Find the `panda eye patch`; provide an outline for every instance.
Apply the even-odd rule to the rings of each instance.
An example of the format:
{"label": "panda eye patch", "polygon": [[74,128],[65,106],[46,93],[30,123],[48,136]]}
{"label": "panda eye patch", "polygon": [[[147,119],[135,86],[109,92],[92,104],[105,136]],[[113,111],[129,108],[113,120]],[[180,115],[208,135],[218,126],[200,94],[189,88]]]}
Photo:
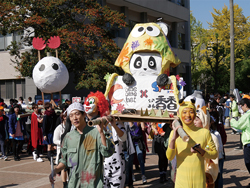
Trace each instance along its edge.
{"label": "panda eye patch", "polygon": [[148,67],[151,69],[155,69],[156,67],[156,63],[155,59],[151,56],[148,61]]}
{"label": "panda eye patch", "polygon": [[45,69],[45,65],[43,64],[39,67],[39,71],[43,71]]}
{"label": "panda eye patch", "polygon": [[134,65],[134,67],[138,69],[139,67],[140,69],[142,65],[142,61],[141,57],[137,57],[135,60]]}
{"label": "panda eye patch", "polygon": [[53,62],[52,67],[54,70],[58,70],[59,66],[55,63],[54,64]]}

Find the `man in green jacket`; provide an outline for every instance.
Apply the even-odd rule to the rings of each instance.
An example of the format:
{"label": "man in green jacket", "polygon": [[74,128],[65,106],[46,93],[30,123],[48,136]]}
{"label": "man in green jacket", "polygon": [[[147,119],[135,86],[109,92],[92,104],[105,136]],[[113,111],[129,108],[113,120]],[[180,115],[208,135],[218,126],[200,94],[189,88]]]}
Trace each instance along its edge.
{"label": "man in green jacket", "polygon": [[103,123],[94,127],[90,127],[86,125],[84,108],[82,104],[78,103],[73,103],[68,107],[67,111],[67,115],[72,123],[77,129],[67,133],[62,143],[61,152],[62,153],[59,165],[54,169],[54,174],[49,175],[50,182],[54,185],[54,178],[57,173],[66,168],[70,168],[68,187],[71,188],[103,188],[103,157],[108,157],[112,155],[114,151],[114,148],[110,140],[105,137],[103,130]]}
{"label": "man in green jacket", "polygon": [[243,98],[239,103],[239,104],[244,112],[244,115],[237,121],[236,119],[232,118],[230,122],[232,127],[238,129],[242,131],[242,135],[241,140],[243,144],[244,148],[244,156],[245,164],[250,174],[250,100],[245,98]]}

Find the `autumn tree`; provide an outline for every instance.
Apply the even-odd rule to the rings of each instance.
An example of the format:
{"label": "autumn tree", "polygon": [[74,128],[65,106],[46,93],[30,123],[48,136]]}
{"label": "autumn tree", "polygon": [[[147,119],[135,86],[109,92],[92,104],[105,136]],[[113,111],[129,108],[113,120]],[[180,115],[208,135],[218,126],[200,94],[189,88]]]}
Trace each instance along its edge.
{"label": "autumn tree", "polygon": [[[204,64],[208,67],[207,71],[211,73],[213,84],[213,90],[216,92],[228,92],[229,90],[230,53],[230,12],[227,6],[224,6],[221,11],[214,8],[214,13],[212,13],[213,19],[213,23],[209,23],[210,28],[204,44],[205,44],[205,48],[201,51],[204,58]],[[250,29],[249,18],[244,16],[241,8],[236,4],[234,6],[234,20],[235,58],[235,62],[236,64],[244,59],[244,52],[246,49],[246,47],[249,43],[249,37]]]}
{"label": "autumn tree", "polygon": [[[112,10],[107,6],[102,6],[95,0],[39,0],[35,1],[31,0],[5,0],[0,2],[0,32],[3,36],[8,33],[19,32],[25,31],[20,43],[13,42],[9,47],[11,55],[15,55],[15,65],[17,70],[25,77],[31,77],[33,68],[38,61],[37,56],[37,50],[28,50],[20,54],[21,46],[31,47],[33,37],[38,37],[42,38],[46,41],[52,36],[59,36],[61,39],[61,45],[58,49],[60,59],[65,64],[69,71],[75,73],[76,89],[87,88],[101,89],[105,87],[104,75],[108,72],[118,72],[114,66],[114,62],[119,53],[119,49],[113,39],[114,38],[113,31],[121,28],[125,26],[124,15]],[[54,50],[47,47],[41,53],[42,57],[46,56],[46,52],[50,51],[55,54]]]}

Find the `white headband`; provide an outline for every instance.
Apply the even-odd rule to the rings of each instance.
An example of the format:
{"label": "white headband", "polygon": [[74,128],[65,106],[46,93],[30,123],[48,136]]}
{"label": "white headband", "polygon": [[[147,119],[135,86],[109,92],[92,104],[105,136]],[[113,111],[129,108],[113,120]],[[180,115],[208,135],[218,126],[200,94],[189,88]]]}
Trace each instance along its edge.
{"label": "white headband", "polygon": [[81,103],[77,102],[72,103],[70,106],[69,106],[65,112],[67,112],[67,116],[70,116],[68,115],[72,112],[71,111],[75,110],[79,110],[80,111],[85,112],[84,107]]}

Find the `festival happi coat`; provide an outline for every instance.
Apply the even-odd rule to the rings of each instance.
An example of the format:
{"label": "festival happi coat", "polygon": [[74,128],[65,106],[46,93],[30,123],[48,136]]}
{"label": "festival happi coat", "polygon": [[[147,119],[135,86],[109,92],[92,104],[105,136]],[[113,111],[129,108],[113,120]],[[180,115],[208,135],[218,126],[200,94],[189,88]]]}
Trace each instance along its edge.
{"label": "festival happi coat", "polygon": [[169,76],[170,72],[170,67],[175,67],[181,63],[181,62],[173,51],[167,38],[167,31],[168,33],[167,25],[162,22],[157,23],[146,23],[136,24],[127,39],[115,63],[116,66],[121,67],[125,73],[122,77],[115,73],[106,75],[107,85],[105,95],[109,100],[112,106],[112,112],[121,112],[125,109],[147,110],[154,109],[158,109],[170,111],[176,111],[179,98],[183,98],[183,88],[186,84],[184,80],[178,76]]}

